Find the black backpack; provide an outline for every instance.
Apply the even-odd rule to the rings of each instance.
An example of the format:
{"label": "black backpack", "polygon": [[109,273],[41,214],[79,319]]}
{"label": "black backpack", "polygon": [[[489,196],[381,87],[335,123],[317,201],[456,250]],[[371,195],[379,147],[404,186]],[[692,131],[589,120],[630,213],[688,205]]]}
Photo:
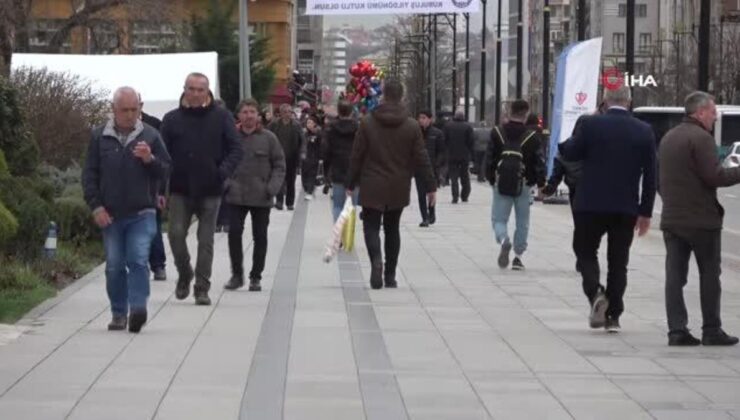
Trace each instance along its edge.
{"label": "black backpack", "polygon": [[525,173],[525,167],[522,149],[525,143],[535,136],[535,131],[531,130],[527,130],[523,135],[521,141],[509,141],[503,136],[499,127],[494,127],[497,134],[498,140],[502,143],[503,149],[500,160],[496,168],[496,172],[497,186],[499,194],[506,196],[517,197],[521,195]]}

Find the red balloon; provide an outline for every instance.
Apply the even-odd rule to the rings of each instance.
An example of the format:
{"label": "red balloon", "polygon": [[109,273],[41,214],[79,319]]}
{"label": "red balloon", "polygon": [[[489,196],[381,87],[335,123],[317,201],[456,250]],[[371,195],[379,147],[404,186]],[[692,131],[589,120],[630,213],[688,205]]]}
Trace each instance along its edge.
{"label": "red balloon", "polygon": [[357,63],[350,68],[350,74],[354,77],[361,77],[363,74],[363,69]]}

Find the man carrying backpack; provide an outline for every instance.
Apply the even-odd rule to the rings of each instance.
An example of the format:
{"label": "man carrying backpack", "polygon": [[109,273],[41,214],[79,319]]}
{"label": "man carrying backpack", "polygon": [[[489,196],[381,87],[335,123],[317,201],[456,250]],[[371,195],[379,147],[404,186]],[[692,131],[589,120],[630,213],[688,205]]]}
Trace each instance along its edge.
{"label": "man carrying backpack", "polygon": [[497,242],[502,248],[497,262],[501,268],[508,268],[512,246],[508,233],[508,223],[512,208],[514,208],[516,221],[513,246],[515,257],[512,263],[512,270],[523,270],[522,255],[526,251],[530,216],[530,187],[537,185],[539,189],[545,186],[546,172],[540,138],[536,131],[527,128],[525,124],[529,111],[529,105],[526,101],[519,99],[511,104],[508,122],[500,127],[494,127],[486,154],[486,176],[493,188],[492,222]]}

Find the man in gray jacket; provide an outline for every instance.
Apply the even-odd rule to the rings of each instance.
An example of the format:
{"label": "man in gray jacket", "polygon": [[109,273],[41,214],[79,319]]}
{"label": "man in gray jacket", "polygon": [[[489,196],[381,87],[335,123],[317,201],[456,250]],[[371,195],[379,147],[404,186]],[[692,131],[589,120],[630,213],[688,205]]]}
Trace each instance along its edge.
{"label": "man in gray jacket", "polygon": [[[663,208],[661,222],[667,254],[666,259],[666,283],[665,288],[669,346],[719,345],[735,345],[739,341],[737,337],[730,336],[721,329],[720,310],[721,288],[720,284],[721,262],[721,239],[724,211],[717,198],[717,188],[740,184],[740,168],[723,168],[719,160],[711,131],[717,116],[713,97],[705,92],[694,92],[687,97],[685,103],[686,117],[682,123],[668,132],[661,141],[659,152],[659,179]],[[682,289],[686,285],[690,258],[692,251],[696,259],[700,276],[700,292],[703,321],[703,336],[701,341],[691,335],[688,329],[688,317]]]}
{"label": "man in gray jacket", "polygon": [[259,122],[259,106],[256,101],[250,99],[240,102],[237,108],[239,122],[238,125],[244,157],[233,175],[227,182],[226,202],[230,207],[230,227],[228,238],[232,272],[232,277],[224,287],[228,290],[235,290],[244,286],[243,248],[242,239],[246,214],[251,214],[253,239],[254,243],[252,268],[249,275],[250,282],[249,291],[261,291],[261,276],[264,269],[267,249],[270,210],[274,203],[274,198],[280,190],[285,179],[286,165],[283,150],[276,136],[271,132],[262,128]]}
{"label": "man in gray jacket", "polygon": [[166,179],[170,165],[170,157],[158,132],[153,128],[141,122],[138,94],[130,86],[117,89],[113,100],[113,118],[104,125],[94,129],[89,145],[82,179],[85,199],[92,211],[96,224],[102,229],[106,260],[106,289],[111,304],[112,320],[108,326],[108,330],[123,330],[128,325],[129,332],[138,333],[147,320],[147,302],[150,291],[148,262],[152,240],[157,230],[156,214],[158,186]]}

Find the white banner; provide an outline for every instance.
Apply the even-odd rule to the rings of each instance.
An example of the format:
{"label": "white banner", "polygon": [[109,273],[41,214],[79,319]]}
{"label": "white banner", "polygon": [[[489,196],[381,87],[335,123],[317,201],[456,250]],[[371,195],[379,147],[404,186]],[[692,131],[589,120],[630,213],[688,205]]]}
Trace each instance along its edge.
{"label": "white banner", "polygon": [[440,13],[478,13],[480,1],[476,0],[360,0],[307,0],[306,15],[359,15],[382,14],[417,14]]}
{"label": "white banner", "polygon": [[550,142],[549,167],[551,172],[553,159],[557,151],[557,145],[567,140],[571,135],[576,122],[581,115],[595,112],[598,100],[597,96],[600,76],[599,72],[601,63],[602,38],[595,38],[590,40],[569,45],[559,57],[557,65],[557,75],[552,120],[550,127],[552,127]]}

